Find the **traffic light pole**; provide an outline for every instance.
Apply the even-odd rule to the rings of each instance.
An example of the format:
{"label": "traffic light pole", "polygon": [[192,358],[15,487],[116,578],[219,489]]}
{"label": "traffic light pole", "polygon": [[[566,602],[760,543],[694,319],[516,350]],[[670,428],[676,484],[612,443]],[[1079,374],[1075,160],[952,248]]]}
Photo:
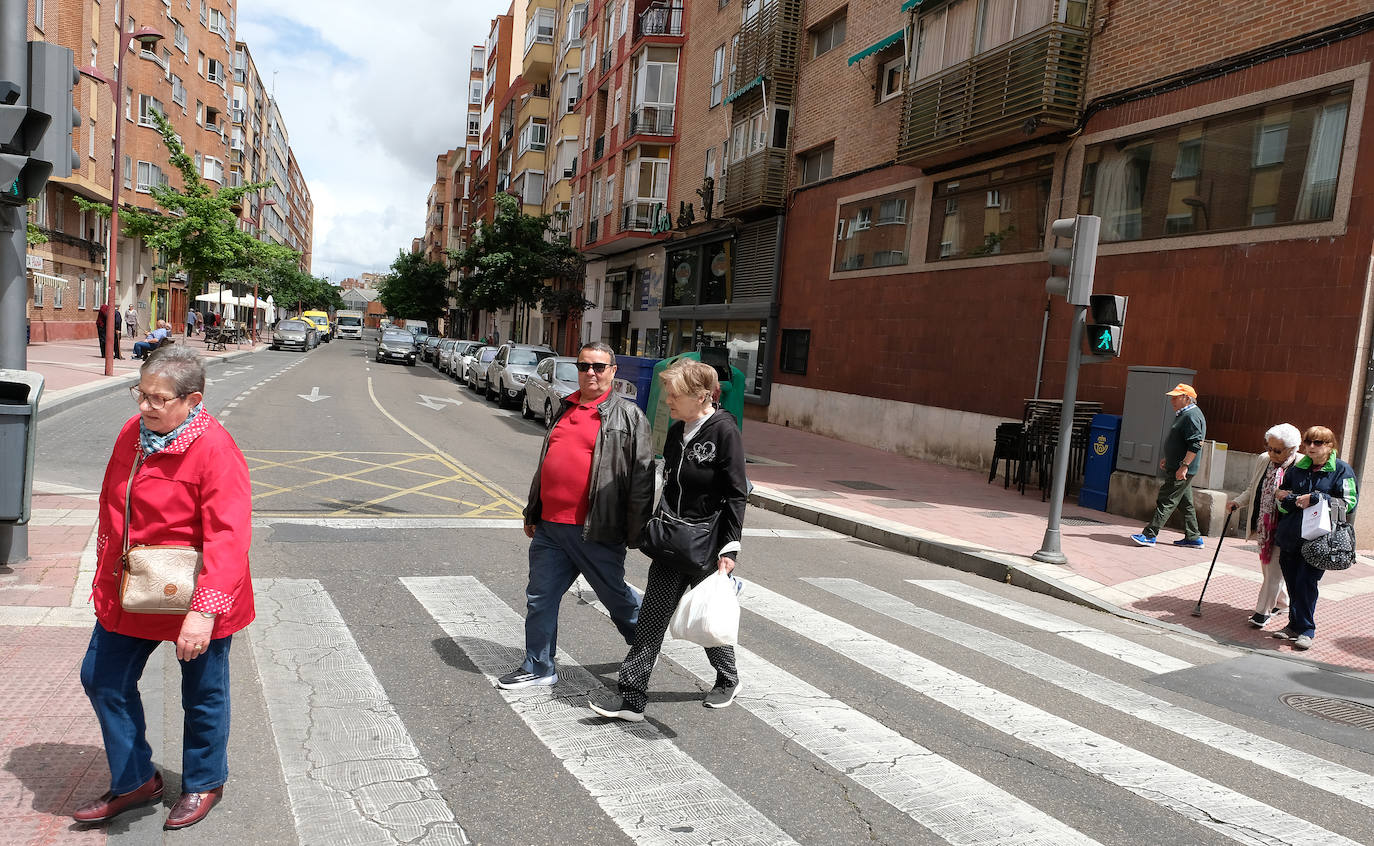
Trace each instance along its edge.
{"label": "traffic light pole", "polygon": [[[27,281],[25,271],[27,207],[0,204],[0,368],[23,370],[27,368],[27,329],[26,325]],[[27,0],[0,0],[0,77],[27,86]],[[0,523],[0,564],[17,563],[28,557],[27,525]],[[21,93],[21,103],[27,102],[28,91]]]}
{"label": "traffic light pole", "polygon": [[1061,550],[1061,537],[1060,526],[1067,481],[1079,368],[1082,361],[1081,347],[1087,308],[1075,305],[1071,325],[1058,439],[1055,450],[1048,522],[1040,550],[1031,556],[1034,560],[1055,564],[1067,564],[1067,559]]}

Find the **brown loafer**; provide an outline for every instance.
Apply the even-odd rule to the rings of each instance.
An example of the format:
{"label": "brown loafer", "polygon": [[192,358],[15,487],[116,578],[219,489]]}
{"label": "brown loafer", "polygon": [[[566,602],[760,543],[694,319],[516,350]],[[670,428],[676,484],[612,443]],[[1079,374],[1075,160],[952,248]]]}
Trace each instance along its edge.
{"label": "brown loafer", "polygon": [[99,798],[84,803],[73,814],[73,819],[80,823],[97,823],[107,821],[128,810],[157,801],[161,798],[163,791],[163,779],[159,772],[155,771],[154,775],[144,784],[132,791],[117,795],[108,791]]}
{"label": "brown loafer", "polygon": [[194,793],[182,793],[170,812],[164,825],[164,829],[171,830],[186,828],[202,820],[223,795],[223,785],[208,792]]}

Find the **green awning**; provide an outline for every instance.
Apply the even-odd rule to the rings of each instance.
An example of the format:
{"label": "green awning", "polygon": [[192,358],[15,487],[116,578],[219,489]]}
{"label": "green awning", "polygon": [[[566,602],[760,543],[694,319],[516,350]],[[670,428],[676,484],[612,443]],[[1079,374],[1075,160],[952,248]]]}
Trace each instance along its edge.
{"label": "green awning", "polygon": [[760,85],[763,81],[763,76],[759,75],[745,85],[731,93],[725,98],[724,103],[728,104],[752,89]]}
{"label": "green awning", "polygon": [[923,0],[905,0],[901,8],[901,12],[907,12],[918,6],[922,4]]}
{"label": "green awning", "polygon": [[853,55],[848,60],[848,64],[852,65],[861,60],[901,40],[906,29],[899,29],[898,31],[876,42]]}

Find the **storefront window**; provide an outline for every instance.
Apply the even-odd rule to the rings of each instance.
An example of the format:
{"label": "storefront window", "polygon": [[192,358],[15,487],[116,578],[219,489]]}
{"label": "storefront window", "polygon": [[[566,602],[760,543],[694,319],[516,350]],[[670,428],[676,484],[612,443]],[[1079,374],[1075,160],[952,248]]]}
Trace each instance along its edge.
{"label": "storefront window", "polygon": [[1078,210],[1102,217],[1101,242],[1124,241],[1332,219],[1351,96],[1349,85],[1334,89],[1168,128],[1146,135],[1096,145],[1087,149]]}
{"label": "storefront window", "polygon": [[840,207],[837,227],[834,271],[860,270],[875,267],[906,265],[909,261],[908,248],[911,214],[914,202],[914,189],[848,203]]}
{"label": "storefront window", "polygon": [[690,249],[669,254],[667,263],[666,296],[666,306],[695,305],[698,301],[697,294],[697,268],[700,260],[698,250]]}
{"label": "storefront window", "polygon": [[729,321],[727,328],[727,346],[731,365],[741,370],[744,375],[746,395],[760,396],[762,392],[762,373],[760,353],[761,345],[761,331],[764,324],[757,320],[747,321]]}
{"label": "storefront window", "polygon": [[930,226],[926,257],[929,262],[1041,250],[1043,246],[1054,158],[1045,157],[937,183],[933,191]]}
{"label": "storefront window", "polygon": [[702,276],[701,302],[714,304],[725,303],[729,301],[732,273],[732,241],[725,241],[709,245],[704,248],[706,259]]}

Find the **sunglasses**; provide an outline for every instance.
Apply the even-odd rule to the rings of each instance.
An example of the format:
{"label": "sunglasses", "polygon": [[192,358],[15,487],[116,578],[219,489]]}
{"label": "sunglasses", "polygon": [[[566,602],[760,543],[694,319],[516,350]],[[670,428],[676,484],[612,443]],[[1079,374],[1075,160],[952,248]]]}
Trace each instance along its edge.
{"label": "sunglasses", "polygon": [[1323,439],[1306,439],[1303,443],[1309,446],[1317,446],[1324,445],[1330,443],[1330,442]]}
{"label": "sunglasses", "polygon": [[609,367],[614,366],[609,363],[603,362],[589,362],[579,361],[575,363],[576,370],[583,373],[593,370],[599,374],[605,372]]}

